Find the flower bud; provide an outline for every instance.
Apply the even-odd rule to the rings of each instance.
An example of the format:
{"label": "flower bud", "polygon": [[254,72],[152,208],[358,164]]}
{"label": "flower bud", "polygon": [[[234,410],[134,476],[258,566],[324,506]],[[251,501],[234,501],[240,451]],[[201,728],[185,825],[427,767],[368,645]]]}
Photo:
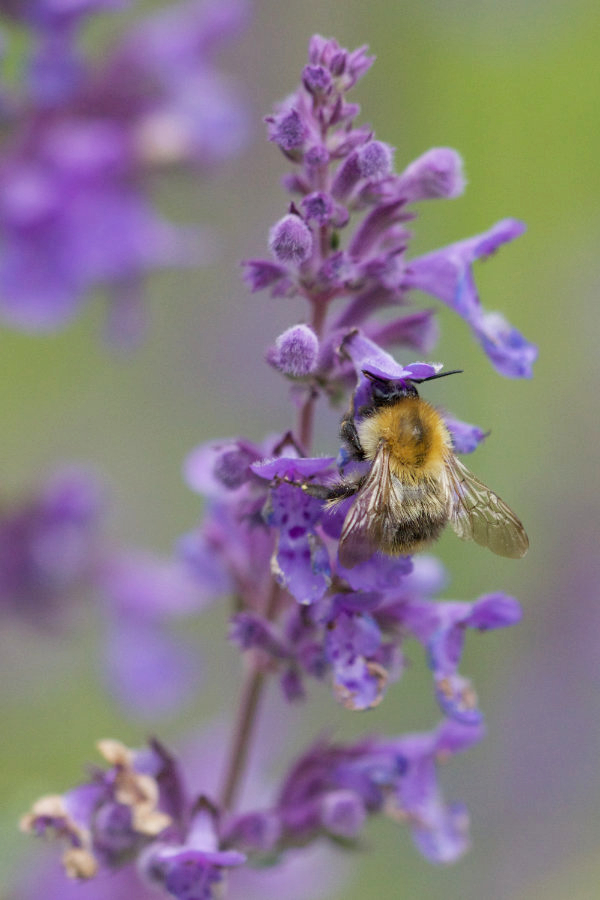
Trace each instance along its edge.
{"label": "flower bud", "polygon": [[371,181],[379,181],[390,173],[392,169],[393,157],[393,151],[391,147],[385,143],[373,140],[369,142],[358,151],[358,167],[362,177]]}
{"label": "flower bud", "polygon": [[309,374],[315,370],[319,351],[319,342],[314,332],[306,325],[301,324],[288,329],[277,338],[275,346],[268,355],[269,362],[282,373],[294,377],[301,377]]}
{"label": "flower bud", "polygon": [[302,219],[297,215],[290,213],[277,222],[270,231],[269,238],[269,247],[279,263],[292,263],[298,265],[307,260],[312,251],[313,240],[311,231]]}
{"label": "flower bud", "polygon": [[463,192],[465,184],[461,156],[455,151],[448,148],[433,148],[425,153],[411,164],[407,168],[399,177],[399,195],[411,202],[425,199],[458,197]]}

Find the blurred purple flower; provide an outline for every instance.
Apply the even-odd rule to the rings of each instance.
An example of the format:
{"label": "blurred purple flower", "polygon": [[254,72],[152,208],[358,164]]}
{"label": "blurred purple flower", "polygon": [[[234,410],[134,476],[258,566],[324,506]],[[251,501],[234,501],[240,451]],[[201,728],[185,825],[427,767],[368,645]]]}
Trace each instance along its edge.
{"label": "blurred purple flower", "polygon": [[[159,786],[159,808],[171,816],[173,822],[183,823],[189,814],[196,827],[176,827],[172,824],[147,845],[148,838],[141,838],[147,847],[140,858],[140,866],[125,862],[123,855],[117,868],[102,867],[93,879],[75,881],[65,878],[64,870],[48,862],[32,870],[29,865],[18,880],[17,893],[9,900],[35,900],[50,896],[73,900],[79,895],[90,900],[149,900],[163,893],[165,870],[177,873],[179,863],[185,865],[184,844],[201,853],[200,844],[214,843],[215,833],[209,805],[203,800],[194,811],[194,798],[213,791],[215,783],[221,778],[223,729],[213,727],[185,743],[180,756],[185,763],[185,786],[182,777],[182,763],[176,761],[158,744],[140,751],[126,751],[113,741],[112,748],[120,748],[122,760],[128,755],[129,770],[121,762],[121,774],[113,773],[123,783],[126,770],[132,789],[142,777],[141,783],[148,794],[153,779]],[[228,870],[227,895],[232,900],[255,900],[269,896],[284,896],[290,900],[324,900],[339,883],[342,871],[338,853],[321,844],[299,850],[291,848],[281,855],[276,866],[237,866]],[[224,825],[223,832],[240,832],[244,819],[277,821],[276,813],[270,809],[260,810],[260,802],[265,800],[264,767],[277,742],[273,734],[274,719],[262,732],[245,803],[254,811],[232,818],[230,827]],[[106,807],[114,812],[114,808],[126,807],[132,792],[122,794],[120,804],[109,804],[110,790],[100,794],[95,786],[110,782],[110,776],[97,774],[94,781],[70,793],[80,794],[79,817],[83,824],[91,822]],[[33,808],[54,813],[53,822],[58,823],[56,812],[68,802],[63,798],[45,798]],[[110,831],[112,845],[119,838],[124,849],[132,831],[123,827],[117,832],[113,826]],[[111,817],[104,812],[100,817],[100,827],[106,827]],[[51,826],[37,818],[37,831]],[[188,858],[192,874],[198,870],[193,859]],[[33,824],[27,816],[22,825],[29,827]],[[68,844],[68,838],[63,829],[62,838]],[[105,747],[110,754],[111,745],[108,741]],[[96,828],[96,841],[101,836]],[[197,813],[205,813],[198,821]],[[277,840],[281,830],[277,824]]]}
{"label": "blurred purple flower", "polygon": [[95,287],[104,287],[110,299],[108,333],[113,342],[127,344],[136,339],[143,325],[143,286],[146,275],[157,267],[200,264],[207,254],[202,232],[170,223],[157,212],[150,195],[149,175],[160,165],[205,166],[238,152],[247,135],[244,115],[234,91],[214,67],[215,46],[238,31],[248,12],[242,0],[218,4],[206,0],[179,3],[166,13],[158,13],[135,25],[130,34],[99,63],[92,64],[80,53],[76,25],[81,16],[122,5],[117,2],[83,2],[66,4],[40,0],[20,7],[9,3],[7,10],[34,30],[36,41],[30,59],[26,95],[13,99],[11,132],[0,154],[0,314],[12,325],[32,332],[59,329],[74,317]]}
{"label": "blurred purple flower", "polygon": [[103,507],[103,492],[98,479],[90,472],[75,467],[55,471],[31,498],[4,509],[0,521],[0,608],[37,626],[48,627],[61,621],[78,591],[91,582],[97,564],[99,523]]}
{"label": "blurred purple flower", "polygon": [[61,860],[69,877],[86,880],[94,876],[100,868],[114,869],[133,858],[156,837],[170,828],[181,814],[181,789],[173,761],[159,745],[155,744],[143,751],[132,751],[117,741],[106,740],[98,742],[98,749],[111,767],[107,770],[96,770],[88,781],[62,795],[50,795],[39,799],[21,821],[21,830],[38,836],[54,834],[67,847]]}
{"label": "blurred purple flower", "polygon": [[131,551],[109,558],[98,575],[107,620],[106,679],[113,692],[135,717],[150,718],[175,712],[198,691],[200,668],[197,649],[185,635],[175,633],[174,626],[195,616],[205,607],[206,599],[186,568],[174,561],[160,559],[144,553]]}
{"label": "blurred purple flower", "polygon": [[368,738],[347,747],[319,743],[297,762],[284,781],[277,807],[289,840],[305,841],[310,834],[322,832],[348,839],[356,838],[367,815],[381,812],[400,822],[408,822],[416,845],[422,854],[432,862],[451,862],[460,857],[467,848],[469,819],[463,806],[445,804],[438,783],[437,774],[438,764],[478,742],[484,734],[481,728],[445,721],[433,732],[407,735],[395,739]]}
{"label": "blurred purple flower", "polygon": [[216,812],[202,797],[191,813],[189,825],[184,842],[174,843],[170,841],[158,842],[147,851],[141,864],[143,873],[152,884],[164,887],[168,894],[180,900],[210,900],[214,895],[213,890],[223,881],[225,870],[242,865],[246,860],[245,855],[234,850],[220,850],[216,829]]}

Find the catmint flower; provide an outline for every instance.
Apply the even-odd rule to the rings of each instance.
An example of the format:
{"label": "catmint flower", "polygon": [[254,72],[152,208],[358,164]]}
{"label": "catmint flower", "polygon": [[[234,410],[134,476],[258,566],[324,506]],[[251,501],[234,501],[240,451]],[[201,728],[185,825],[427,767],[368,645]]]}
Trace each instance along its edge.
{"label": "catmint flower", "polygon": [[54,795],[40,798],[21,820],[21,830],[40,836],[54,833],[66,846],[62,861],[67,874],[72,878],[85,879],[93,877],[101,865],[112,869],[130,858],[173,824],[173,816],[160,807],[176,808],[176,797],[167,795],[161,785],[173,780],[165,777],[172,768],[172,761],[157,743],[145,751],[132,751],[116,740],[99,741],[98,749],[111,768],[95,774],[92,779],[62,796]]}
{"label": "catmint flower", "polygon": [[382,179],[391,172],[393,161],[393,150],[390,146],[379,141],[374,140],[367,143],[357,151],[357,161],[359,170],[362,177],[370,181],[377,181]]}
{"label": "catmint flower", "polygon": [[480,722],[483,716],[477,706],[477,697],[471,683],[457,672],[462,652],[466,629],[471,628],[481,631],[510,626],[519,622],[522,614],[518,602],[513,598],[501,593],[483,596],[471,604],[448,601],[440,604],[409,602],[400,614],[407,628],[426,647],[430,667],[434,675],[435,693],[442,710],[451,718],[467,723]]}
{"label": "catmint flower", "polygon": [[281,149],[289,155],[303,146],[306,135],[306,131],[299,113],[294,109],[287,111],[283,111],[273,116],[266,119],[268,125],[269,136],[271,140],[279,145]]}
{"label": "catmint flower", "polygon": [[225,870],[243,864],[247,857],[236,850],[219,850],[215,822],[216,812],[204,798],[200,798],[192,812],[185,839],[182,843],[158,842],[146,851],[142,861],[142,872],[151,883],[165,888],[168,894],[178,900],[211,900],[216,886],[223,881]]}
{"label": "catmint flower", "polygon": [[321,65],[308,65],[303,69],[302,76],[302,82],[307,91],[312,94],[325,94],[332,88],[332,76],[328,69]]}
{"label": "catmint flower", "polygon": [[307,221],[313,220],[319,225],[324,226],[333,220],[333,215],[336,208],[330,195],[322,192],[315,192],[303,198],[301,204],[303,210]]}
{"label": "catmint flower", "polygon": [[267,526],[278,530],[278,540],[271,564],[274,576],[279,584],[285,587],[301,604],[309,604],[323,596],[330,583],[330,565],[328,553],[325,544],[314,527],[322,516],[322,502],[300,491],[288,482],[312,476],[331,468],[333,458],[304,459],[276,458],[275,460],[253,465],[252,470],[262,478],[277,479],[281,482],[271,491],[270,498],[263,514]]}
{"label": "catmint flower", "polygon": [[485,313],[481,305],[472,274],[472,263],[478,259],[485,259],[502,245],[523,233],[524,225],[516,220],[508,219],[500,222],[482,234],[411,261],[406,270],[404,285],[422,290],[435,296],[447,304],[467,321],[476,337],[500,373],[509,377],[531,377],[533,364],[537,355],[537,349],[526,341],[500,314]]}
{"label": "catmint flower", "polygon": [[451,862],[460,857],[469,846],[468,816],[462,805],[445,805],[437,781],[438,764],[478,742],[484,734],[482,728],[445,721],[433,732],[403,736],[396,739],[370,738],[346,747],[319,743],[300,759],[284,781],[278,804],[278,810],[290,839],[305,841],[314,833],[325,832],[333,823],[333,835],[354,838],[366,816],[382,812],[398,822],[409,822],[416,846],[424,856],[434,862]]}

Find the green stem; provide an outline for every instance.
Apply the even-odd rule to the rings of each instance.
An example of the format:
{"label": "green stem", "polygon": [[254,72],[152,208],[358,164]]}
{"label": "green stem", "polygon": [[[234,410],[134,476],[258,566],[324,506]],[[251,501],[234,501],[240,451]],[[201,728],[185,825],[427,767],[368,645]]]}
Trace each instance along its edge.
{"label": "green stem", "polygon": [[[229,757],[220,794],[220,807],[224,810],[231,810],[237,798],[245,769],[250,745],[256,725],[258,711],[266,679],[265,671],[260,664],[254,651],[244,678],[233,734]],[[312,445],[315,403],[318,396],[317,391],[311,391],[298,414],[297,433],[301,448],[308,454]],[[312,300],[313,312],[311,325],[317,336],[322,336],[328,305],[326,301]],[[282,595],[281,587],[274,581],[263,613],[268,622],[276,617]]]}
{"label": "green stem", "polygon": [[[230,810],[235,803],[245,768],[249,749],[257,718],[257,714],[265,680],[264,670],[257,664],[256,653],[254,653],[244,678],[227,766],[220,795],[220,809]],[[279,586],[274,580],[264,613],[267,620],[273,619],[278,609],[281,591]]]}

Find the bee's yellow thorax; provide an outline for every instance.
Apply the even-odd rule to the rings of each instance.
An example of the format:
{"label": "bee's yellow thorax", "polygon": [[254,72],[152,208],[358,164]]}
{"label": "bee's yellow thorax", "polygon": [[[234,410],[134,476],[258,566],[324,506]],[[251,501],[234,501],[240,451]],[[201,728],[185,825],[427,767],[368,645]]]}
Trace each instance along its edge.
{"label": "bee's yellow thorax", "polygon": [[370,459],[374,458],[382,442],[384,443],[390,458],[390,466],[395,475],[435,475],[444,464],[444,457],[451,445],[451,440],[447,429],[439,413],[430,404],[418,397],[403,397],[393,404],[383,406],[372,415],[364,419],[358,426],[359,439],[366,456]]}

